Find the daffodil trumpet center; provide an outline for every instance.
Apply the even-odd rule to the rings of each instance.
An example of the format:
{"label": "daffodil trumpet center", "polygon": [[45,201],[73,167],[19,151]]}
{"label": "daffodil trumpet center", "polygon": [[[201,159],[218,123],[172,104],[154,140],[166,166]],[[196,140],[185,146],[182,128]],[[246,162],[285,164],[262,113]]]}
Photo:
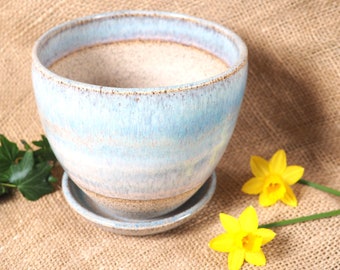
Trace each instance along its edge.
{"label": "daffodil trumpet center", "polygon": [[281,187],[281,184],[277,183],[269,183],[268,187],[267,188],[267,192],[271,192],[270,193],[279,191]]}
{"label": "daffodil trumpet center", "polygon": [[273,196],[278,199],[282,198],[285,195],[286,191],[285,185],[281,177],[277,175],[270,175],[266,177],[263,191],[268,194],[268,195]]}
{"label": "daffodil trumpet center", "polygon": [[257,252],[260,250],[262,243],[262,238],[251,234],[249,234],[242,238],[242,245],[245,250],[249,252]]}

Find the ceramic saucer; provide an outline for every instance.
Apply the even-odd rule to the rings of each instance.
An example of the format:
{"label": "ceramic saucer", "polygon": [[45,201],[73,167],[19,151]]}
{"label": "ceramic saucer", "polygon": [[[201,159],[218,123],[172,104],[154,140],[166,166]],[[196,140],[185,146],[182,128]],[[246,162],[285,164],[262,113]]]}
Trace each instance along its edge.
{"label": "ceramic saucer", "polygon": [[86,194],[79,189],[74,182],[70,179],[65,172],[62,178],[62,189],[66,200],[73,210],[89,221],[103,228],[118,234],[140,236],[154,234],[170,230],[186,222],[198,212],[209,202],[213,195],[216,188],[216,175],[215,171],[199,190],[184,204],[177,209],[168,214],[156,218],[145,220],[125,220],[117,217],[117,218],[108,217],[99,209],[95,207]]}

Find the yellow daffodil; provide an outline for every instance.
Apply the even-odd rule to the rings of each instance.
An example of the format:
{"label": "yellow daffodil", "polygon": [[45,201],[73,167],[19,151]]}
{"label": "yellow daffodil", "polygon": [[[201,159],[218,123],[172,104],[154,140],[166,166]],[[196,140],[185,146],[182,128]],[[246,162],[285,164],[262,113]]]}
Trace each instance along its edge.
{"label": "yellow daffodil", "polygon": [[286,154],[284,150],[278,150],[268,162],[259,156],[252,156],[250,162],[251,170],[255,177],[252,178],[245,183],[242,188],[242,191],[248,194],[259,194],[259,204],[263,206],[269,206],[274,204],[280,200],[284,203],[291,206],[297,206],[297,200],[290,186],[296,183],[302,176],[304,172],[304,168],[300,166],[287,166],[286,159]]}
{"label": "yellow daffodil", "polygon": [[228,270],[236,270],[240,269],[244,262],[244,260],[251,264],[258,266],[266,264],[266,259],[261,247],[272,240],[275,236],[275,234],[272,230],[264,228],[258,228],[258,218],[255,210],[252,206],[248,206],[241,214],[238,219],[223,213],[220,214],[220,220],[223,227],[226,231],[225,233],[221,234],[210,241],[209,247],[216,251],[229,253],[228,258]]}

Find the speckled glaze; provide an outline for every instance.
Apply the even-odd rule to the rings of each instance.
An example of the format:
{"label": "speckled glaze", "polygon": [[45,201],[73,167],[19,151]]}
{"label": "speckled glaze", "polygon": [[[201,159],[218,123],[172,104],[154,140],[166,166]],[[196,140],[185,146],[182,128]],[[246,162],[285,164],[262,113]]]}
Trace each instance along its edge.
{"label": "speckled glaze", "polygon": [[[245,45],[235,33],[214,23],[189,16],[162,12],[132,11],[131,10],[90,16],[65,23],[50,30],[37,41],[33,49],[32,77],[37,106],[44,130],[56,155],[66,172],[79,187],[101,196],[133,203],[139,202],[148,205],[137,217],[133,212],[133,217],[142,219],[167,213],[185,202],[193,195],[190,191],[199,189],[212,174],[223,154],[234,129],[245,90],[247,75],[247,50]],[[126,40],[159,40],[179,43],[202,49],[216,56],[229,64],[230,68],[222,73],[207,79],[187,84],[155,88],[118,88],[87,84],[62,77],[50,71],[48,67],[57,60],[83,47]],[[168,203],[161,214],[150,201],[164,200]],[[131,217],[129,213],[116,204],[123,217]]]}
{"label": "speckled glaze", "polygon": [[74,211],[87,220],[97,226],[114,233],[135,236],[142,236],[155,234],[170,230],[175,228],[190,220],[209,202],[213,195],[216,188],[216,174],[214,173],[192,197],[177,209],[165,215],[154,218],[143,220],[124,220],[107,214],[107,209],[101,207],[88,196],[76,185],[73,182],[65,172],[62,178],[62,187],[65,198],[68,203]]}
{"label": "speckled glaze", "polygon": [[97,209],[101,209],[102,212],[108,217],[114,218],[135,220],[142,219],[146,220],[154,217],[161,216],[179,207],[197,192],[200,187],[199,187],[178,195],[166,198],[149,200],[130,200],[115,198],[104,196],[94,192],[92,192],[84,188],[82,188],[83,193],[87,195],[90,199],[91,197],[92,204],[96,204]]}

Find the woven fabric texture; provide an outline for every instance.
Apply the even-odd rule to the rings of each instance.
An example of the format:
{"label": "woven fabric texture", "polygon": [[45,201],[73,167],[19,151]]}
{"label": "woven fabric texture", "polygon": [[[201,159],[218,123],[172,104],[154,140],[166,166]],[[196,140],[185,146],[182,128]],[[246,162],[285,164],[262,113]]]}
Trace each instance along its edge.
{"label": "woven fabric texture", "polygon": [[[249,49],[249,76],[246,94],[235,131],[223,158],[217,168],[217,189],[211,201],[203,210],[187,223],[169,232],[147,237],[130,237],[118,235],[105,231],[91,224],[72,211],[66,202],[60,189],[35,202],[29,202],[18,193],[0,199],[0,269],[203,269],[227,269],[227,255],[209,249],[208,241],[223,231],[218,215],[221,211],[237,217],[249,204],[256,208],[261,224],[340,208],[340,199],[307,186],[297,185],[293,188],[300,204],[295,209],[280,203],[268,208],[259,207],[257,197],[241,193],[241,185],[251,177],[249,162],[251,155],[259,155],[268,159],[280,147],[286,150],[289,164],[299,164],[305,168],[305,179],[340,189],[340,119],[339,115],[340,93],[340,9],[339,1],[305,0],[296,1],[246,0],[200,0],[186,1],[182,0],[164,1],[153,0],[139,1],[135,0],[99,1],[61,0],[52,1],[0,0],[0,133],[19,143],[21,138],[30,141],[38,139],[43,132],[35,104],[31,80],[31,50],[36,39],[51,27],[68,20],[92,14],[118,10],[159,10],[183,13],[214,21],[232,29],[242,37]],[[340,269],[340,216],[273,229],[277,234],[276,238],[263,248],[267,258],[267,265],[259,269]],[[257,269],[246,263],[242,269]]]}

